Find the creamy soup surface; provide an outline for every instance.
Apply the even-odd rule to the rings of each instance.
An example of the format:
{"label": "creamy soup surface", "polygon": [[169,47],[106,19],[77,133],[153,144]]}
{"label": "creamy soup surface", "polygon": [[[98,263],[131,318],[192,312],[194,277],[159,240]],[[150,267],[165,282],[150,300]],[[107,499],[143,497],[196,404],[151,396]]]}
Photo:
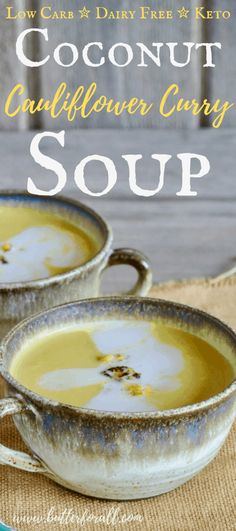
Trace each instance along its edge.
{"label": "creamy soup surface", "polygon": [[67,272],[91,259],[98,251],[98,246],[91,235],[89,235],[82,229],[60,217],[49,212],[38,209],[27,207],[0,206],[0,282],[16,282],[36,280]]}
{"label": "creamy soup surface", "polygon": [[107,411],[137,412],[159,410],[181,407],[207,399],[227,387],[234,380],[234,372],[231,365],[222,354],[202,339],[176,328],[166,327],[162,323],[131,320],[107,320],[74,325],[63,329],[52,331],[36,336],[25,344],[13,359],[10,369],[12,376],[29,389],[45,397],[75,406]]}

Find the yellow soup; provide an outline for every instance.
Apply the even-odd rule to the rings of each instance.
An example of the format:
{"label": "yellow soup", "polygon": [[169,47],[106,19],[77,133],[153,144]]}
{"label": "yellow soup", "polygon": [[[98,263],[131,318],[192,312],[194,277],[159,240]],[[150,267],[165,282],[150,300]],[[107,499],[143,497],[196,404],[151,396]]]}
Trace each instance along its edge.
{"label": "yellow soup", "polygon": [[144,411],[161,410],[185,406],[207,399],[227,387],[234,379],[234,369],[224,356],[205,341],[191,334],[176,328],[167,327],[160,323],[131,320],[106,320],[86,323],[40,334],[27,342],[13,359],[10,369],[12,376],[29,389],[47,398],[71,405],[94,409],[114,411]]}
{"label": "yellow soup", "polygon": [[64,273],[90,260],[97,252],[98,245],[90,234],[88,235],[85,230],[73,224],[58,216],[43,210],[27,207],[0,206],[0,282],[12,282],[36,280],[59,274]]}

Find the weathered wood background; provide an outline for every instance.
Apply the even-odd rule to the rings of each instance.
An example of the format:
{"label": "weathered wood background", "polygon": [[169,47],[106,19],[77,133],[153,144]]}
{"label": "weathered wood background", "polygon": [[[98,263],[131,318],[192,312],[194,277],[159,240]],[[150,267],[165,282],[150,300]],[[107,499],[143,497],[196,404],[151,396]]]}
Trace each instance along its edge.
{"label": "weathered wood background", "polygon": [[[144,97],[148,101],[156,101],[173,81],[180,84],[182,97],[201,99],[203,97],[235,100],[235,81],[236,69],[235,50],[236,28],[235,20],[236,14],[236,6],[234,1],[222,0],[208,0],[202,4],[210,9],[230,9],[232,13],[231,20],[195,20],[193,9],[201,3],[197,0],[189,0],[184,4],[192,11],[189,19],[162,20],[158,21],[149,20],[141,21],[137,19],[129,21],[95,20],[94,15],[88,19],[68,21],[62,20],[44,20],[37,15],[34,20],[27,20],[5,21],[6,8],[1,6],[0,33],[1,101],[17,81],[24,83],[31,98],[51,97],[60,83],[65,80],[72,93],[80,83],[88,86],[93,80],[97,82],[99,94],[105,94],[116,100],[124,100],[133,96]],[[45,53],[52,52],[59,43],[70,42],[78,45],[80,51],[86,43],[93,41],[103,41],[105,53],[115,42],[125,42],[132,45],[135,53],[134,61],[127,68],[116,68],[107,61],[101,68],[90,68],[83,64],[82,58],[71,68],[63,68],[57,65],[52,58],[45,66],[38,68],[25,68],[17,59],[15,53],[15,38],[23,29],[34,27],[48,28],[49,36],[49,43],[45,43],[43,38],[35,34],[30,41],[31,50],[26,50],[30,57],[44,57]],[[61,118],[53,122],[47,114],[41,113],[31,118],[26,114],[16,119],[4,118],[1,112],[0,129],[25,129],[37,127],[47,128],[67,126],[78,128],[110,127],[123,128],[133,127],[154,128],[173,127],[197,128],[202,125],[210,125],[210,118],[192,117],[187,113],[179,113],[168,119],[159,117],[152,112],[145,117],[123,115],[118,118],[104,113],[93,115],[85,120],[79,119],[70,124]],[[138,40],[150,46],[152,42],[222,42],[222,51],[215,50],[216,68],[202,68],[202,60],[200,52],[193,52],[191,64],[184,68],[176,68],[170,65],[167,51],[163,53],[164,60],[161,68],[156,67],[151,60],[148,68],[137,68],[139,57],[135,44]],[[56,10],[64,9],[69,10],[81,9],[84,4],[92,11],[98,3],[83,2],[72,0],[52,0],[48,3]],[[39,14],[40,7],[46,4],[44,0],[12,0],[8,3],[18,9],[37,9]],[[107,0],[99,4],[115,10],[134,9],[138,7],[132,0]],[[183,2],[179,0],[167,0],[162,6],[152,0],[146,4],[155,9],[163,8],[175,10],[183,6]],[[224,123],[225,126],[236,125],[236,111],[230,111]],[[187,55],[183,48],[177,51],[179,61]]]}

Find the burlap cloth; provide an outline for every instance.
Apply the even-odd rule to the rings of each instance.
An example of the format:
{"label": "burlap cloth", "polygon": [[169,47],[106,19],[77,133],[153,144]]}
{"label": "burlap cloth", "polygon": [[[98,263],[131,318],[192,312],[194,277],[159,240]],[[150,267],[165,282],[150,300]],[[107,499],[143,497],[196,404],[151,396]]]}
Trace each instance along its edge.
{"label": "burlap cloth", "polygon": [[[195,478],[176,490],[158,497],[141,501],[119,502],[96,500],[68,491],[42,476],[25,472],[5,466],[1,466],[1,510],[0,519],[18,530],[74,530],[82,528],[91,530],[116,528],[129,530],[172,531],[229,531],[236,530],[236,511],[235,506],[236,492],[235,445],[236,425],[219,454],[211,464]],[[236,329],[236,277],[219,281],[194,280],[180,283],[170,283],[153,287],[152,296],[178,301],[198,307],[215,315]],[[25,450],[11,420],[7,419],[1,425],[1,442],[11,447]],[[117,510],[116,517],[122,519],[125,515],[131,520],[127,523],[115,523],[110,516]],[[61,517],[61,521],[34,524],[32,519],[50,520],[50,517]],[[81,519],[80,523],[65,523],[75,516]],[[140,518],[141,522],[131,521],[132,515]],[[90,521],[101,516],[101,524]],[[24,522],[28,518],[29,523]]]}

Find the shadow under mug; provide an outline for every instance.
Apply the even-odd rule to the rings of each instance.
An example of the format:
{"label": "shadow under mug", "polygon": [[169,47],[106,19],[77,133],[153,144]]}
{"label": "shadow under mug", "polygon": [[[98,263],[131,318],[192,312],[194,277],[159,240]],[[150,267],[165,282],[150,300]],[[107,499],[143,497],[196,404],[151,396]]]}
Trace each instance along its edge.
{"label": "shadow under mug", "polygon": [[217,319],[201,311],[179,304],[163,300],[131,297],[107,297],[81,301],[53,308],[21,323],[8,334],[1,346],[1,373],[5,381],[7,398],[0,400],[0,418],[9,415],[13,415],[15,424],[32,455],[16,451],[0,445],[0,462],[26,471],[42,473],[62,485],[83,494],[103,498],[120,500],[144,498],[164,493],[177,487],[193,477],[215,457],[228,434],[235,417],[236,397],[236,381],[217,394],[199,403],[164,411],[132,412],[112,412],[75,407],[48,399],[27,389],[11,376],[9,369],[12,360],[22,346],[38,334],[53,328],[94,320],[126,319],[153,320],[160,319],[168,326],[174,326],[204,339],[215,347],[219,347],[232,362],[236,373],[236,334]]}
{"label": "shadow under mug", "polygon": [[67,272],[42,279],[25,282],[7,283],[0,283],[0,306],[1,310],[0,325],[0,339],[15,325],[23,319],[35,313],[49,308],[53,306],[90,297],[97,297],[99,293],[102,272],[110,266],[119,265],[129,265],[136,269],[138,276],[137,283],[127,294],[143,296],[147,294],[152,285],[152,274],[147,258],[139,251],[128,248],[112,250],[112,243],[113,239],[112,230],[102,217],[84,204],[64,198],[48,198],[32,196],[25,193],[7,191],[0,193],[0,207],[6,205],[17,208],[26,207],[41,209],[51,215],[56,215],[85,230],[92,231],[98,243],[98,252],[87,262]]}

